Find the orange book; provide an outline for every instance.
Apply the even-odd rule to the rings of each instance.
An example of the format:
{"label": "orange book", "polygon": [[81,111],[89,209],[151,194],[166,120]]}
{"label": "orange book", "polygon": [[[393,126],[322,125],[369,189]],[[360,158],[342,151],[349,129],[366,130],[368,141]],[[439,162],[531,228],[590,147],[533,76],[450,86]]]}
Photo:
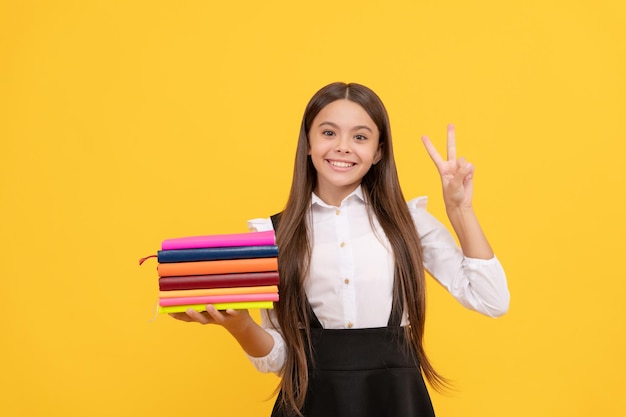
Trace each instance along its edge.
{"label": "orange book", "polygon": [[161,291],[158,293],[160,298],[194,297],[219,295],[240,294],[278,293],[278,286],[273,285],[273,286],[240,287],[230,288],[213,288],[207,289],[185,290]]}
{"label": "orange book", "polygon": [[157,269],[159,277],[178,276],[203,275],[222,274],[277,271],[278,267],[277,257],[269,258],[255,258],[227,260],[204,261],[192,262],[168,263],[158,264]]}

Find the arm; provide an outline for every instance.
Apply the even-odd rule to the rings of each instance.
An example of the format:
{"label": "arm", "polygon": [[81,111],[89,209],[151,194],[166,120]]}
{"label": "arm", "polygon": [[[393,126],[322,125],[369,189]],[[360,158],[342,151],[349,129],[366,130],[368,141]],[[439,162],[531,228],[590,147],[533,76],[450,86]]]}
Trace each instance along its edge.
{"label": "arm", "polygon": [[409,201],[408,205],[419,235],[423,250],[423,260],[425,269],[458,301],[465,307],[490,317],[499,317],[508,311],[510,299],[505,272],[496,256],[488,260],[470,258],[465,256],[452,235],[444,225],[427,211],[427,197],[420,197]]}
{"label": "arm", "polygon": [[473,190],[473,180],[474,166],[463,158],[456,158],[456,143],[454,127],[449,124],[447,142],[447,161],[441,157],[432,143],[426,136],[422,137],[423,142],[441,177],[444,201],[448,217],[461,246],[463,253],[466,257],[480,259],[490,259],[494,257],[493,251],[480,225],[472,206]]}
{"label": "arm", "polygon": [[[224,312],[216,311],[213,306],[207,306],[207,311],[202,313],[191,310],[185,313],[178,313],[170,314],[173,318],[187,322],[195,322],[203,324],[220,324],[236,339],[247,355],[252,364],[261,372],[269,372],[280,373],[286,357],[284,340],[279,330],[276,326],[277,320],[272,310],[260,310],[262,324],[258,324],[252,319],[247,310],[228,310]],[[259,231],[272,230],[272,222],[268,217],[248,220],[248,226],[251,231]]]}

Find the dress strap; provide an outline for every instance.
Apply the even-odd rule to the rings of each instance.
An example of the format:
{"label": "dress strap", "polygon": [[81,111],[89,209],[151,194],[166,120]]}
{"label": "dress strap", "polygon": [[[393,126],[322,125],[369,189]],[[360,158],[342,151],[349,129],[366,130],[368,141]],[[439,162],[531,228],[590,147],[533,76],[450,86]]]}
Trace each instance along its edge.
{"label": "dress strap", "polygon": [[280,219],[282,212],[280,212],[270,216],[270,219],[271,221],[275,232],[277,232],[280,221]]}
{"label": "dress strap", "polygon": [[313,328],[319,329],[323,329],[323,327],[320,321],[313,310],[313,309],[307,299],[307,304],[309,312],[310,327]]}

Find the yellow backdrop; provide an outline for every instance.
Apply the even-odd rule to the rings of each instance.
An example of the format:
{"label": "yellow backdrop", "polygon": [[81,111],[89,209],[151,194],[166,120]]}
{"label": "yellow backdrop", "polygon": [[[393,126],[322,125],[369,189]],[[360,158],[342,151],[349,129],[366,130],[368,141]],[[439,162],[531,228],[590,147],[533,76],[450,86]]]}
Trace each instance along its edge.
{"label": "yellow backdrop", "polygon": [[138,267],[138,258],[155,253],[164,238],[246,231],[245,220],[280,211],[287,196],[299,123],[306,101],[320,86],[336,80],[365,83],[380,94],[390,111],[400,173],[406,197],[429,194],[431,212],[445,220],[437,174],[418,138],[426,133],[444,150],[446,123],[456,123],[459,152],[476,164],[476,209],[509,277],[512,300],[509,314],[495,321],[464,309],[430,279],[427,345],[437,369],[456,382],[456,391],[432,397],[439,416],[624,416],[626,281],[623,264],[625,193],[626,33],[625,9],[621,1],[359,1],[58,1],[0,2],[0,168],[1,338],[1,416],[170,416],[175,415],[268,416],[276,377],[257,373],[223,329],[178,322],[164,316],[152,321],[157,294],[155,260]]}

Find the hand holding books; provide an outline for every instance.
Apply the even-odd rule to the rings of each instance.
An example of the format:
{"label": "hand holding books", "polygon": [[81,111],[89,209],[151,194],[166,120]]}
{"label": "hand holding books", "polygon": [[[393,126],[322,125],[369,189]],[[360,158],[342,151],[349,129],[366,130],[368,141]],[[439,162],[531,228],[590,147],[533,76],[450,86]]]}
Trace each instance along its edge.
{"label": "hand holding books", "polygon": [[[197,311],[206,311],[207,304],[213,305],[217,310],[261,308],[273,308],[273,302],[278,301],[278,248],[275,243],[275,236],[273,231],[232,234],[212,235],[169,239],[162,242],[161,249],[156,256],[158,260],[159,292],[159,313],[185,312],[191,309]],[[140,264],[147,259],[143,258]]]}

